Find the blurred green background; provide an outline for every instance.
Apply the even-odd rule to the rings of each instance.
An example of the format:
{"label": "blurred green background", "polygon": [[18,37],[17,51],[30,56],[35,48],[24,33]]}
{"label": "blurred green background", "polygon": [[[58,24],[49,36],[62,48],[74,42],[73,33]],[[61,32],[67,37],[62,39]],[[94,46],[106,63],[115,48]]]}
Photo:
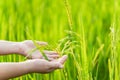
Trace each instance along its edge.
{"label": "blurred green background", "polygon": [[[63,70],[59,70],[49,74],[44,75],[40,74],[30,74],[13,79],[16,80],[120,80],[120,71],[119,73],[120,67],[119,53],[120,49],[120,41],[119,37],[120,29],[120,23],[119,25],[120,18],[119,13],[120,15],[120,1],[118,0],[68,0],[68,2],[72,18],[73,25],[72,27],[74,32],[75,32],[81,36],[85,42],[85,48],[81,45],[80,44],[81,48],[76,49],[74,56],[75,60],[72,59],[74,58],[70,55]],[[21,41],[29,39],[31,38],[27,36],[26,31],[30,34],[32,38],[36,40],[45,41],[49,42],[49,44],[54,45],[61,39],[65,37],[68,34],[64,31],[69,29],[68,16],[66,12],[64,0],[1,0],[0,3],[0,40]],[[1,62],[8,62],[12,61],[14,62],[19,61],[23,61],[24,59],[22,56],[18,55],[10,55],[6,56],[1,56],[0,59]],[[85,50],[85,56],[82,52],[82,50]],[[84,68],[84,64],[88,64],[86,68]],[[82,60],[87,63],[82,63],[81,60]],[[82,54],[86,58],[81,58],[83,57]]]}

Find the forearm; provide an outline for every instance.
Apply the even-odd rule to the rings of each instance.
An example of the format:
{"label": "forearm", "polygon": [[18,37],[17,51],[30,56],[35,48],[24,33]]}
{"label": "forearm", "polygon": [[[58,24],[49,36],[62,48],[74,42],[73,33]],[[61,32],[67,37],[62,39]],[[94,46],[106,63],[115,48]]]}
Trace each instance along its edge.
{"label": "forearm", "polygon": [[29,64],[25,62],[21,62],[17,63],[0,63],[0,80],[7,80],[8,79],[17,77],[25,74],[29,73],[30,68],[30,64]]}
{"label": "forearm", "polygon": [[8,41],[0,40],[0,55],[4,55],[14,53],[18,53],[20,50],[19,46],[19,42],[12,42]]}

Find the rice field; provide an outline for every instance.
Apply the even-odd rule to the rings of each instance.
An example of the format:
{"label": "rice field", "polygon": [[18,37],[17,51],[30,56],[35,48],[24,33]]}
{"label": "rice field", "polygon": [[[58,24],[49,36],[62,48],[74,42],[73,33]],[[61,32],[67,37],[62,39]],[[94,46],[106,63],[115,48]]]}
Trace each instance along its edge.
{"label": "rice field", "polygon": [[[120,0],[65,0],[1,0],[0,3],[0,39],[2,40],[17,41],[30,40],[28,39],[44,41],[49,42],[50,50],[54,50],[59,52],[60,55],[68,54],[68,58],[64,66],[64,69],[54,71],[54,72],[47,74],[39,74],[37,73],[29,74],[19,77],[10,80],[120,80],[120,35],[119,37],[120,31]],[[0,62],[16,62],[25,61],[25,59],[22,55],[15,55],[0,56]]]}

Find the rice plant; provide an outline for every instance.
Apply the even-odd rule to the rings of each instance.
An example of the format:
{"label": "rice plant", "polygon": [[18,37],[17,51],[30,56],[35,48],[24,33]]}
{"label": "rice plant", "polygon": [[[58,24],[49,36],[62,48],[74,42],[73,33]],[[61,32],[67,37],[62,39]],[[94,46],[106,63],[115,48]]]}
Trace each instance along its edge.
{"label": "rice plant", "polygon": [[[2,40],[19,41],[28,40],[32,39],[37,48],[34,49],[29,52],[28,56],[32,54],[35,50],[39,50],[41,51],[43,56],[47,59],[46,55],[42,51],[46,49],[57,51],[61,56],[65,54],[69,55],[68,56],[68,59],[64,65],[64,69],[60,70],[57,70],[51,73],[47,74],[39,74],[37,73],[29,74],[19,77],[10,80],[119,80],[120,78],[120,58],[119,54],[120,48],[120,40],[119,36],[120,32],[120,25],[119,20],[120,22],[120,15],[119,17],[120,12],[119,7],[120,9],[120,1],[118,0],[89,0],[83,0],[85,1],[78,0],[72,1],[74,0],[59,0],[61,1],[53,0],[43,0],[45,1],[39,0],[1,0],[0,3],[0,39]],[[0,56],[0,62],[18,62],[23,61],[26,59],[22,56],[13,54],[15,55]],[[35,40],[45,41],[49,43],[50,44],[46,47],[37,45]]]}

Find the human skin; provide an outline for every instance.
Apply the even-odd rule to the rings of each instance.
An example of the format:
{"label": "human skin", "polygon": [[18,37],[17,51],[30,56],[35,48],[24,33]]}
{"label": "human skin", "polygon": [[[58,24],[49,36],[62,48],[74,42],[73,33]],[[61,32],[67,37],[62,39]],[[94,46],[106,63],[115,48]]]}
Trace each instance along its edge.
{"label": "human skin", "polygon": [[[39,51],[36,51],[31,54],[31,56],[28,55],[28,53],[31,49],[35,48],[35,47],[32,41],[30,40],[26,40],[22,42],[12,42],[8,41],[0,40],[0,55],[4,55],[16,53],[17,54],[19,54],[25,56],[29,56],[27,57],[32,59],[30,60],[29,60],[22,62],[10,62],[0,63],[0,80],[7,80],[11,78],[17,77],[25,74],[32,73],[48,73],[54,71],[54,70],[63,68],[63,65],[67,58],[67,56],[65,55],[58,59],[59,55],[54,51],[44,51],[44,52],[47,56],[49,60],[50,61],[45,60],[43,56],[41,55]],[[48,45],[46,44],[48,43],[44,42],[37,41],[37,44],[42,45]]]}
{"label": "human skin", "polygon": [[[27,40],[20,42],[14,42],[8,41],[0,40],[0,55],[16,54],[21,54],[19,55],[27,56],[27,58],[38,59],[43,59],[44,58],[40,52],[38,51],[40,50],[37,50],[30,55],[28,53],[29,51],[37,47],[34,45],[33,41],[29,40]],[[51,60],[52,60],[59,57],[58,53],[54,51],[49,51],[45,50],[44,52],[50,61]],[[46,42],[38,41],[36,41],[37,44],[41,46],[45,46],[48,45]]]}

